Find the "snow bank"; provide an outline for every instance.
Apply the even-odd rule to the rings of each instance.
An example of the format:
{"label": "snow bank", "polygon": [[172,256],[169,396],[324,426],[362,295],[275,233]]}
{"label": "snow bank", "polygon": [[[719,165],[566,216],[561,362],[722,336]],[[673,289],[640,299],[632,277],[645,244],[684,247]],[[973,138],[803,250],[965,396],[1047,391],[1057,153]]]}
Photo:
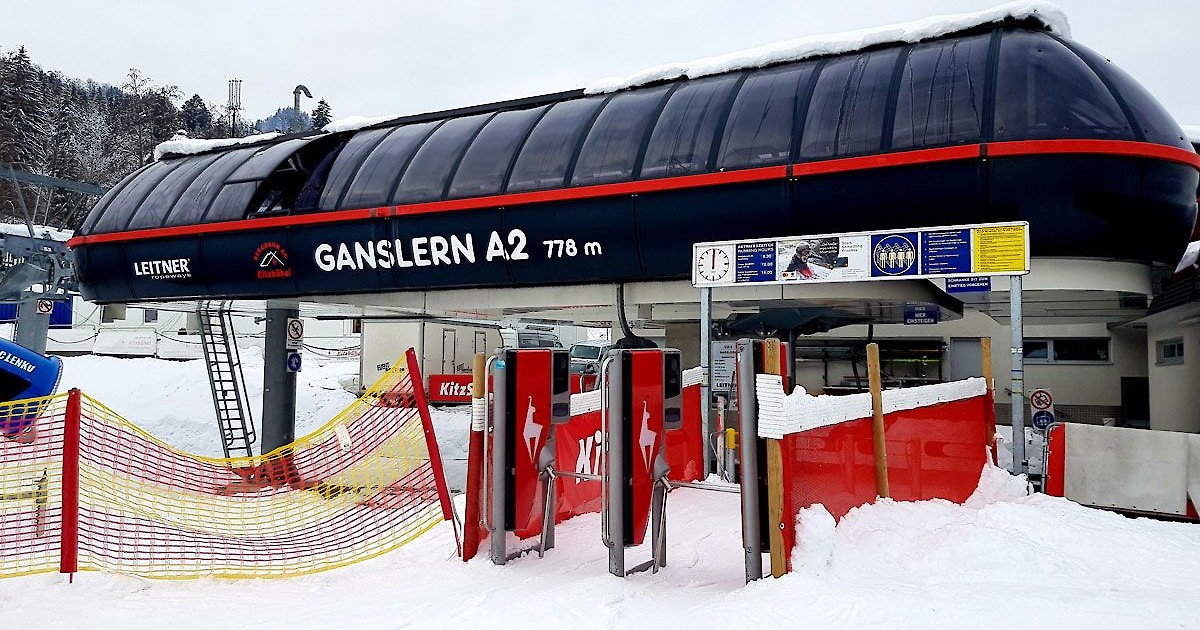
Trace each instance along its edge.
{"label": "snow bank", "polygon": [[[61,242],[65,242],[73,236],[73,231],[53,228],[46,226],[36,224],[32,226],[35,237]],[[28,226],[21,224],[0,223],[0,234],[23,236],[29,236],[30,234]]]}
{"label": "snow bank", "polygon": [[251,144],[267,141],[280,136],[278,132],[272,132],[237,138],[213,139],[193,139],[177,135],[155,147],[154,154],[154,160],[159,160],[166,156],[183,155],[191,155],[233,146]]}
{"label": "snow bank", "polygon": [[[758,425],[759,437],[779,439],[784,435],[872,416],[871,398],[869,392],[844,396],[810,396],[802,386],[797,386],[791,394],[785,394],[782,387],[782,377],[775,375],[756,375],[756,393],[759,414]],[[984,395],[987,383],[981,378],[970,378],[964,380],[909,388],[886,390],[882,392],[884,414]]]}
{"label": "snow bank", "polygon": [[610,77],[598,80],[584,90],[589,94],[608,93],[653,82],[684,77],[695,78],[737,70],[754,68],[820,56],[847,53],[873,46],[892,43],[913,43],[942,36],[980,26],[1010,20],[1035,20],[1052,32],[1068,38],[1070,33],[1067,17],[1059,7],[1049,2],[1035,0],[1012,2],[977,12],[934,16],[910,22],[832,34],[810,36],[688,62],[668,63],[644,69],[624,77]]}

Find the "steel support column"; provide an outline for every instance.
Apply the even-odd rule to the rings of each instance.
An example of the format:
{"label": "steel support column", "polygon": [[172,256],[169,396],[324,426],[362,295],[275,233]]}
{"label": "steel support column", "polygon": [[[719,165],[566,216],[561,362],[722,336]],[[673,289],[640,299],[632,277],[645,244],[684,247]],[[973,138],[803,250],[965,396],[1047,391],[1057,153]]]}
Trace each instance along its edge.
{"label": "steel support column", "polygon": [[296,373],[287,371],[287,360],[289,351],[286,347],[288,319],[300,317],[296,307],[281,308],[269,306],[266,310],[266,329],[264,355],[264,385],[261,438],[261,453],[266,453],[292,442],[295,436],[296,396]]}
{"label": "steel support column", "polygon": [[24,298],[19,304],[17,321],[13,339],[15,343],[40,354],[45,354],[50,317],[49,313],[44,314],[38,313],[37,308],[38,298]]}

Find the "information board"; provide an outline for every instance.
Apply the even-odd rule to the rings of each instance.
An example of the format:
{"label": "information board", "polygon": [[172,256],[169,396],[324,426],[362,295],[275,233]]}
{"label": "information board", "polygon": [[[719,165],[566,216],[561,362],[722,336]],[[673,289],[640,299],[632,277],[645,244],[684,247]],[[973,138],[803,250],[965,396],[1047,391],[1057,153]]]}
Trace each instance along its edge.
{"label": "information board", "polygon": [[759,284],[801,284],[815,282],[846,282],[900,279],[951,278],[1027,274],[1029,269],[1028,222],[1001,223],[790,237],[785,238],[698,243],[693,246],[692,284],[697,287],[714,287]]}

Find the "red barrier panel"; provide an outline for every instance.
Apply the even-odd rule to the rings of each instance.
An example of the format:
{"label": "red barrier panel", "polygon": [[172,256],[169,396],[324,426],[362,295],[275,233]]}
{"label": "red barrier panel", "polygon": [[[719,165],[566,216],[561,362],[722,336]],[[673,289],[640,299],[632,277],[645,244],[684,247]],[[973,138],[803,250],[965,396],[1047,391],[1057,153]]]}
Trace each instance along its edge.
{"label": "red barrier panel", "polygon": [[[990,401],[986,395],[886,414],[884,418],[888,456],[888,475],[892,497],[900,502],[941,498],[961,503],[974,492],[988,455],[985,419]],[[820,502],[838,520],[853,508],[876,499],[872,434],[872,419],[867,417],[785,436],[780,440],[783,454],[784,504],[791,516],[783,520],[784,543],[790,550],[794,545],[795,515],[802,509]]]}
{"label": "red barrier panel", "polygon": [[516,439],[510,464],[514,470],[513,496],[514,514],[513,531],[518,538],[524,539],[541,535],[545,500],[539,486],[540,471],[538,467],[541,452],[550,437],[552,401],[549,386],[551,378],[551,353],[547,351],[525,351],[520,356],[521,378],[517,378],[510,403],[515,412],[511,429]]}
{"label": "red barrier panel", "polygon": [[665,456],[670,468],[668,475],[669,480],[686,482],[702,480],[704,475],[705,436],[701,418],[701,389],[698,384],[684,387],[682,411],[683,425],[680,429],[666,432]]}
{"label": "red barrier panel", "polygon": [[[572,417],[569,423],[555,426],[556,461],[558,470],[587,474],[600,474],[603,445],[601,427],[601,414],[598,410]],[[559,477],[556,481],[556,522],[561,522],[578,515],[601,511],[602,487],[601,481],[585,480],[569,477]]]}

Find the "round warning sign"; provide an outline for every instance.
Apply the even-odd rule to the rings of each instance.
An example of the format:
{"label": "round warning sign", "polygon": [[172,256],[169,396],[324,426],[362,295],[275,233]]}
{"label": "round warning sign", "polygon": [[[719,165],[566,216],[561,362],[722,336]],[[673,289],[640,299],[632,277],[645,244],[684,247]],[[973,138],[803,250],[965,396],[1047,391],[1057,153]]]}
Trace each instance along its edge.
{"label": "round warning sign", "polygon": [[304,321],[298,318],[289,318],[287,322],[286,333],[286,349],[291,350],[297,350],[301,348],[303,344],[304,330]]}
{"label": "round warning sign", "polygon": [[54,301],[38,299],[36,303],[36,310],[38,314],[45,315],[52,314]]}
{"label": "round warning sign", "polygon": [[1038,410],[1050,410],[1053,406],[1053,399],[1051,393],[1045,389],[1034,389],[1030,395],[1030,404],[1033,409]]}

